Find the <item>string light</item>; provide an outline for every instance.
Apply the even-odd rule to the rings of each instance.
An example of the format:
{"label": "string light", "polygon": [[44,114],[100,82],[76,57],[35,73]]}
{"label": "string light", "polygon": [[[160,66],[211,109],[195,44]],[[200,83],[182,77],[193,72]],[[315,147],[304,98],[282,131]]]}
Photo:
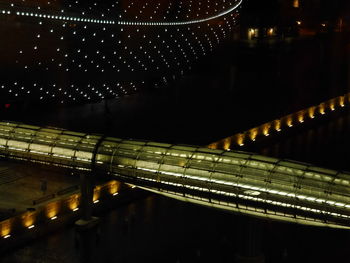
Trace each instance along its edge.
{"label": "string light", "polygon": [[[161,87],[191,69],[191,64],[202,56],[206,55],[227,36],[235,24],[243,0],[212,0],[164,2],[160,0],[97,2],[89,3],[79,0],[73,2],[63,1],[60,5],[49,2],[38,2],[34,5],[23,0],[22,2],[14,2],[0,10],[0,15],[14,17],[25,30],[26,25],[31,28],[25,37],[31,41],[21,41],[10,51],[16,64],[16,73],[0,80],[0,95],[3,100],[16,101],[28,98],[44,102],[74,103],[99,101],[104,99],[115,98],[134,93],[150,85]],[[38,25],[32,30],[34,24]]]}

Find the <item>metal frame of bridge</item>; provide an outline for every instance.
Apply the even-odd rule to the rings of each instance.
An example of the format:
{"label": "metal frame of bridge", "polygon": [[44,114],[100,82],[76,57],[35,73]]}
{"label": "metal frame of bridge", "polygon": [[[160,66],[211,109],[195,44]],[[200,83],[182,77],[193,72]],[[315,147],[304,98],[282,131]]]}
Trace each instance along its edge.
{"label": "metal frame of bridge", "polygon": [[185,201],[227,210],[258,217],[303,224],[339,228],[350,228],[350,174],[316,167],[307,164],[267,157],[249,153],[218,150],[192,146],[174,145],[161,143],[126,140],[98,135],[73,132],[55,128],[47,128],[7,122],[0,122],[0,156],[4,158],[57,166],[76,170],[82,173],[92,172],[95,177],[102,173],[110,175],[123,182],[134,184],[141,188]]}

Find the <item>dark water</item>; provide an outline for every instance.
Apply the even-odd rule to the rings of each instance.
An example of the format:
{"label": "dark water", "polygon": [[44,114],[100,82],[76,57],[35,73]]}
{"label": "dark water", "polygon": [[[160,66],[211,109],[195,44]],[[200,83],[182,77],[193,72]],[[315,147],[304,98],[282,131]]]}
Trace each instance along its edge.
{"label": "dark water", "polygon": [[[349,55],[347,35],[334,35],[285,43],[262,44],[254,49],[240,43],[223,46],[219,51],[196,67],[191,75],[162,89],[103,103],[65,108],[29,105],[2,112],[2,118],[35,124],[57,126],[80,131],[104,133],[118,137],[203,145],[321,101],[345,93],[349,86]],[[348,231],[309,227],[258,220],[180,202],[157,196],[150,197],[119,208],[99,216],[101,220],[99,239],[90,259],[95,262],[233,262],[236,253],[245,254],[249,249],[264,253],[267,262],[347,262],[350,255],[350,235]],[[257,150],[266,154],[303,161],[309,161],[336,169],[348,169],[349,143],[349,114],[345,113],[329,121],[281,140],[277,140]],[[68,227],[62,231],[36,241],[1,257],[1,262],[80,262],[79,255],[83,250],[76,247],[74,227]]]}
{"label": "dark water", "polygon": [[[234,262],[235,254],[244,251],[241,247],[246,241],[248,231],[246,227],[248,223],[252,224],[252,219],[247,218],[220,211],[185,203],[156,196],[151,196],[147,198],[119,208],[101,216],[100,235],[95,247],[94,251],[83,252],[75,243],[75,231],[74,227],[69,227],[48,237],[36,241],[3,257],[1,261],[6,263],[13,262],[80,262],[79,253],[91,253],[90,262],[230,262]],[[307,227],[296,225],[253,220],[255,231],[259,231],[258,240],[262,250],[265,254],[267,262],[342,262],[349,257],[350,233],[346,231]]]}

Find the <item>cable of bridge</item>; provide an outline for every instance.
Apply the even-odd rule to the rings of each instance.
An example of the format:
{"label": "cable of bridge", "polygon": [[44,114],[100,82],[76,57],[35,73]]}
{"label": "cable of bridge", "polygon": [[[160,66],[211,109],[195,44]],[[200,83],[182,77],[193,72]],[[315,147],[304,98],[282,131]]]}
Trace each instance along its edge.
{"label": "cable of bridge", "polygon": [[106,173],[118,180],[135,185],[141,188],[185,201],[227,210],[247,215],[303,224],[339,228],[350,228],[350,173],[318,168],[311,165],[288,160],[282,160],[250,153],[235,151],[228,151],[192,146],[140,141],[126,140],[98,135],[75,132],[54,128],[48,128],[9,122],[0,122],[0,156],[4,158],[69,168],[82,172],[93,172],[95,176]]}

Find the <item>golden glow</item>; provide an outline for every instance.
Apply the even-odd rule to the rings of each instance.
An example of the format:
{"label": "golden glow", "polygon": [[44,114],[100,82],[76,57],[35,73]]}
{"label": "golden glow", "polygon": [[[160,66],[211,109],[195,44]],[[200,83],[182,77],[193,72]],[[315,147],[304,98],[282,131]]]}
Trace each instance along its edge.
{"label": "golden glow", "polygon": [[287,122],[286,122],[288,127],[293,127],[293,121],[292,117],[288,117]]}
{"label": "golden glow", "polygon": [[315,115],[315,107],[311,107],[310,109],[309,107],[308,114],[309,112],[309,117],[312,119],[314,119]]}
{"label": "golden glow", "polygon": [[24,226],[29,228],[30,225],[31,227],[34,223],[36,219],[36,212],[27,212],[23,214],[21,219],[22,219],[23,224]]}
{"label": "golden glow", "polygon": [[226,138],[224,141],[224,150],[226,150],[230,149],[231,143],[231,138],[229,137],[230,138]]}
{"label": "golden glow", "polygon": [[345,97],[343,96],[342,95],[339,99],[339,104],[341,107],[345,107]]}
{"label": "golden glow", "polygon": [[1,233],[0,231],[2,237],[4,237],[8,235],[10,235],[11,229],[12,224],[11,223],[10,219],[4,221],[0,223],[1,230],[0,228]]}
{"label": "golden glow", "polygon": [[57,216],[54,216],[50,218],[50,220],[54,220],[57,219]]}
{"label": "golden glow", "polygon": [[96,203],[94,202],[100,198],[101,186],[96,186],[94,190],[93,199],[94,203]]}
{"label": "golden glow", "polygon": [[275,130],[278,132],[282,131],[281,130],[281,121],[279,120],[275,120],[274,125],[275,123]]}
{"label": "golden glow", "polygon": [[109,193],[114,195],[114,194],[118,192],[120,187],[120,183],[118,181],[114,180],[112,182],[111,180],[108,184],[109,188]]}
{"label": "golden glow", "polygon": [[296,21],[297,25],[301,25],[303,23],[300,21]]}
{"label": "golden glow", "polygon": [[271,127],[270,124],[266,124],[268,125],[264,125],[263,128],[263,132],[264,136],[269,136],[269,131]]}
{"label": "golden glow", "polygon": [[275,32],[274,28],[269,28],[267,32],[268,37],[269,36],[273,36]]}
{"label": "golden glow", "polygon": [[244,134],[239,134],[237,137],[237,144],[240,146],[244,146]]}
{"label": "golden glow", "polygon": [[31,229],[35,227],[35,225],[31,225],[26,228]]}
{"label": "golden glow", "polygon": [[320,104],[319,109],[319,113],[323,115],[325,114],[325,105],[324,104]]}
{"label": "golden glow", "polygon": [[248,40],[250,40],[254,38],[258,37],[258,33],[259,33],[258,29],[253,28],[249,28],[251,29],[248,29]]}
{"label": "golden glow", "polygon": [[330,105],[330,107],[331,111],[335,111],[335,103],[332,101]]}
{"label": "golden glow", "polygon": [[58,202],[55,202],[47,204],[46,209],[46,213],[47,217],[51,219],[55,217],[56,217],[57,213],[58,215],[59,209],[60,207]]}
{"label": "golden glow", "polygon": [[70,197],[68,201],[68,206],[71,210],[75,211],[73,210],[76,209],[79,205],[79,196],[80,195],[76,194],[71,196]]}
{"label": "golden glow", "polygon": [[258,133],[257,129],[254,129],[250,131],[250,139],[253,141],[255,141]]}
{"label": "golden glow", "polygon": [[293,0],[293,7],[295,8],[299,8],[300,6],[299,0]]}
{"label": "golden glow", "polygon": [[298,118],[298,120],[300,123],[304,123],[304,114],[303,113],[299,113]]}

